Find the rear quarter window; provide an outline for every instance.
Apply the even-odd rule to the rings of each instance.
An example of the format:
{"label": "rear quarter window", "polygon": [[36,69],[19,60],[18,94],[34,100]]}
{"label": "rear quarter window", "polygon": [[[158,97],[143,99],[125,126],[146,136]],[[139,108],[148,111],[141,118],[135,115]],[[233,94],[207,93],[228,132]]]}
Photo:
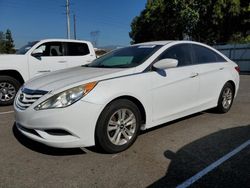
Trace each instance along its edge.
{"label": "rear quarter window", "polygon": [[213,63],[222,62],[226,62],[226,61],[222,56],[210,49],[200,45],[197,45],[193,44],[192,46],[194,53],[195,58],[194,59],[194,63],[196,64]]}
{"label": "rear quarter window", "polygon": [[76,43],[70,42],[72,43],[66,43],[67,49],[67,56],[81,56],[90,54],[90,51],[88,45],[85,43]]}

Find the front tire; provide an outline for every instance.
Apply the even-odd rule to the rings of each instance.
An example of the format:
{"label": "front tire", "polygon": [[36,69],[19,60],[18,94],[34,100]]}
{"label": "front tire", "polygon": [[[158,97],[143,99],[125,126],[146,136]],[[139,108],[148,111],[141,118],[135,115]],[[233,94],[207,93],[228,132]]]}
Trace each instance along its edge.
{"label": "front tire", "polygon": [[105,152],[110,153],[117,153],[125,150],[131,146],[135,141],[137,137],[141,124],[141,117],[140,112],[137,106],[132,102],[126,99],[119,99],[114,101],[107,105],[101,114],[98,120],[96,128],[96,135],[95,133],[96,141],[96,145],[102,148]]}
{"label": "front tire", "polygon": [[234,88],[232,84],[228,82],[223,86],[223,87],[220,94],[218,101],[217,107],[215,108],[216,112],[221,113],[225,113],[229,111],[232,105],[234,97]]}
{"label": "front tire", "polygon": [[13,104],[14,100],[15,97],[17,92],[21,85],[17,80],[12,77],[8,76],[0,76],[0,106],[9,105]]}

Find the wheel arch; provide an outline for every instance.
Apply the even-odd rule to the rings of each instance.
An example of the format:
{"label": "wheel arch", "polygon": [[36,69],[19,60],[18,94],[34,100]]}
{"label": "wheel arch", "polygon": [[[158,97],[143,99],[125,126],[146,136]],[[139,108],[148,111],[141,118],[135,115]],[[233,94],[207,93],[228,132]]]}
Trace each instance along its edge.
{"label": "wheel arch", "polygon": [[229,80],[224,84],[229,83],[233,86],[233,93],[235,96],[236,90],[236,85],[234,81],[230,80]]}
{"label": "wheel arch", "polygon": [[22,76],[18,71],[14,70],[0,70],[0,75],[7,76],[9,76],[16,79],[21,85],[24,83],[24,80]]}
{"label": "wheel arch", "polygon": [[111,101],[110,102],[110,103],[116,100],[121,99],[126,99],[131,101],[132,102],[138,107],[139,111],[140,111],[142,124],[145,124],[146,122],[146,112],[144,107],[142,103],[136,98],[132,96],[126,95],[122,96],[116,98]]}
{"label": "wheel arch", "polygon": [[146,111],[144,106],[139,99],[133,96],[129,95],[120,95],[122,96],[118,96],[112,99],[108,102],[106,104],[102,109],[99,115],[98,120],[100,116],[105,108],[111,103],[117,100],[121,99],[125,99],[129,100],[135,104],[138,108],[140,112],[142,123],[141,121],[142,125],[146,123]]}
{"label": "wheel arch", "polygon": [[223,87],[228,83],[229,83],[233,86],[233,90],[234,96],[235,98],[236,92],[236,85],[234,81],[232,80],[229,80],[225,81],[220,90],[218,94],[217,95],[217,104],[218,106],[219,98],[220,97]]}

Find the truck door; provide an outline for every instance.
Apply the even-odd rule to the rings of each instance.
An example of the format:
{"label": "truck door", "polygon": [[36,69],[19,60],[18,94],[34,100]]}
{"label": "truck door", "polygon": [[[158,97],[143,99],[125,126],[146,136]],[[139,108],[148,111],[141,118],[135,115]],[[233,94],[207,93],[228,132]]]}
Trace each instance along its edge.
{"label": "truck door", "polygon": [[45,42],[39,46],[33,51],[29,57],[29,66],[30,78],[40,75],[44,73],[52,72],[53,71],[67,68],[67,60],[65,56],[64,57],[65,51],[62,42]]}

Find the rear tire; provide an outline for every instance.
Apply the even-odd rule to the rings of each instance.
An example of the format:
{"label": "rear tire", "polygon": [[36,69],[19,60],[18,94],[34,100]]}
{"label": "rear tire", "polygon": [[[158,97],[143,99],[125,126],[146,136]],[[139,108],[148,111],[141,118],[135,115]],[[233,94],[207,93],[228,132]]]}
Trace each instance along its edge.
{"label": "rear tire", "polygon": [[0,76],[0,106],[10,105],[13,104],[16,94],[19,89],[21,85],[15,78],[8,76]]}
{"label": "rear tire", "polygon": [[216,112],[221,113],[225,113],[229,111],[232,105],[234,97],[234,88],[232,84],[228,82],[223,86],[223,87],[220,94],[218,101],[217,107],[215,108]]}
{"label": "rear tire", "polygon": [[127,149],[134,143],[138,135],[141,124],[141,117],[140,112],[136,105],[132,102],[126,99],[119,99],[114,101],[107,105],[101,114],[98,120],[95,133],[96,145],[100,147],[103,150],[108,153],[117,153]]}

